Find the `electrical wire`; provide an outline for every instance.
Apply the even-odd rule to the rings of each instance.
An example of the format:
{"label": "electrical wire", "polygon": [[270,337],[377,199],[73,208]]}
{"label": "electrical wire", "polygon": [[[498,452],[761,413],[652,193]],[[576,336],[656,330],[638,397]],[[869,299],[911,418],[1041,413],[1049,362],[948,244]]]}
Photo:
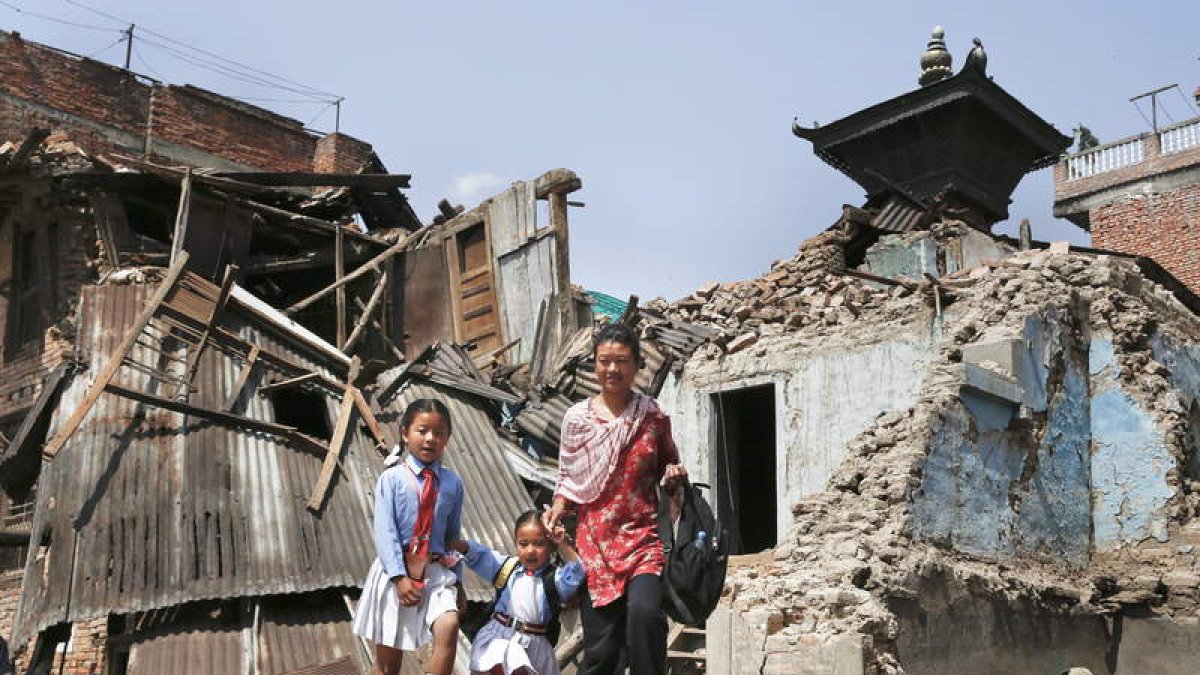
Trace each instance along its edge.
{"label": "electrical wire", "polygon": [[92,53],[85,56],[85,58],[93,59],[100,54],[123,42],[127,40],[127,36],[123,36],[112,43],[105,47]]}
{"label": "electrical wire", "polygon": [[167,78],[150,66],[142,56],[141,53],[136,44],[135,44],[132,50],[133,54],[138,61],[146,70],[157,77],[161,80],[165,81]]}
{"label": "electrical wire", "polygon": [[115,29],[70,21],[22,8],[4,0],[0,0],[0,4],[18,13],[64,25],[96,31],[112,33],[119,33],[120,31]]}
{"label": "electrical wire", "polygon": [[[207,50],[199,48],[141,26],[138,32],[156,37],[165,42],[227,64],[223,69],[231,70],[230,66],[295,87],[300,88],[305,91],[299,91],[278,85],[272,86],[302,95],[306,95],[325,100],[338,98],[339,95],[318,89],[228,58]],[[69,4],[125,25],[132,23],[87,5],[77,0],[62,0]],[[215,63],[204,62],[214,67],[222,67]],[[205,61],[199,57],[191,57],[201,61]]]}
{"label": "electrical wire", "polygon": [[263,78],[204,60],[154,40],[149,39],[144,36],[140,38],[141,43],[148,45],[186,63],[227,77],[236,80],[266,88],[275,89],[285,91],[301,96],[305,96],[317,101],[330,102],[330,98],[312,94],[308,92],[272,82]]}

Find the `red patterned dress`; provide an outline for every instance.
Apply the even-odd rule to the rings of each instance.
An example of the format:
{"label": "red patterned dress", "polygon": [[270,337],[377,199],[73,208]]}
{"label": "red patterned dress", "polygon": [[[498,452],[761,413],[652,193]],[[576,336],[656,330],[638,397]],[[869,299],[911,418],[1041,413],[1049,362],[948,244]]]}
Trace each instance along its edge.
{"label": "red patterned dress", "polygon": [[[587,569],[587,587],[594,607],[608,605],[623,596],[626,584],[637,574],[661,574],[665,559],[657,531],[658,485],[667,466],[679,462],[678,452],[672,439],[670,420],[665,414],[659,413],[646,416],[634,436],[634,440],[620,451],[616,465],[599,496],[591,502],[578,505],[577,550]],[[602,425],[607,422],[598,416],[589,402],[587,413],[595,424]]]}

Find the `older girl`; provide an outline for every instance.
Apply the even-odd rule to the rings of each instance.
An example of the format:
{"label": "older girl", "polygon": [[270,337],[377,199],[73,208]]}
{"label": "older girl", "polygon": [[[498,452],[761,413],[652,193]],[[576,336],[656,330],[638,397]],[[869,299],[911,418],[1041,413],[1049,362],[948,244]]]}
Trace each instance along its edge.
{"label": "older girl", "polygon": [[447,542],[460,538],[464,489],[460,477],[441,463],[452,430],[449,412],[443,403],[432,399],[418,399],[409,405],[402,416],[401,426],[406,455],[380,475],[375,494],[374,528],[377,558],[371,566],[355,616],[354,633],[375,643],[374,675],[397,675],[400,671],[404,651],[412,651],[432,641],[433,653],[424,670],[435,675],[448,675],[452,672],[459,624],[458,611],[461,592],[456,558],[451,557]]}

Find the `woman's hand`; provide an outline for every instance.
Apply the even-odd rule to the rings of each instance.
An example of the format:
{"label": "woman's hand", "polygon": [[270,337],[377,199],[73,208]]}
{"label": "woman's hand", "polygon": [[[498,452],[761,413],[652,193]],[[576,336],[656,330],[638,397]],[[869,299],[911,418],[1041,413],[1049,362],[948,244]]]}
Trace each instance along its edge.
{"label": "woman's hand", "polygon": [[455,583],[456,589],[456,604],[460,617],[465,615],[467,607],[467,597],[461,581]]}
{"label": "woman's hand", "polygon": [[688,473],[685,467],[681,464],[669,464],[665,470],[661,483],[666,488],[669,493],[674,493],[680,484],[687,480]]}
{"label": "woman's hand", "polygon": [[459,539],[448,541],[447,543],[447,547],[454,551],[464,555],[468,554],[469,550],[469,545],[465,540]]}
{"label": "woman's hand", "polygon": [[402,606],[415,606],[420,602],[424,588],[424,582],[412,579],[406,576],[400,576],[394,583],[399,601]]}
{"label": "woman's hand", "polygon": [[555,495],[551,508],[542,513],[542,521],[547,530],[552,533],[561,526],[561,521],[567,510],[567,502],[564,497]]}

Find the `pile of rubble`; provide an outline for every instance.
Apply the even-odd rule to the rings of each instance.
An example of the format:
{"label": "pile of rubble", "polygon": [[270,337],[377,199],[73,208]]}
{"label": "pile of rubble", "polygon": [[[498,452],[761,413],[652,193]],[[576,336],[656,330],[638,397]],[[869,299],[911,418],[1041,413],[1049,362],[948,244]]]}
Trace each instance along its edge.
{"label": "pile of rubble", "polygon": [[993,560],[967,555],[945,543],[918,539],[912,529],[914,496],[920,492],[933,437],[951,410],[961,405],[963,347],[982,340],[1018,336],[1028,316],[1052,314],[1062,319],[1063,340],[1085,347],[1091,333],[1111,333],[1122,384],[1167,432],[1166,446],[1180,468],[1188,462],[1187,414],[1178,389],[1166,379],[1167,367],[1152,358],[1150,340],[1156,331],[1176,336],[1181,344],[1200,342],[1200,320],[1172,294],[1146,279],[1134,261],[1117,257],[1031,251],[942,278],[876,291],[807,263],[808,245],[795,260],[777,264],[764,279],[703,289],[670,308],[677,316],[713,323],[727,329],[765,329],[782,313],[784,326],[799,329],[811,321],[840,325],[842,316],[874,314],[903,294],[935,298],[943,317],[941,349],[928,370],[917,406],[883,415],[847,444],[847,457],[823,491],[793,506],[794,525],[768,562],[731,568],[726,593],[733,610],[765,628],[763,672],[780,672],[799,645],[854,636],[862,642],[868,674],[904,674],[896,647],[900,629],[891,603],[940,593],[985,595],[994,599],[1063,615],[1109,615],[1128,605],[1142,605],[1160,614],[1198,614],[1195,543],[1200,540],[1200,485],[1174,471],[1167,477],[1176,495],[1168,502],[1171,538],[1093,554],[1085,570],[1072,569],[1055,559]]}

